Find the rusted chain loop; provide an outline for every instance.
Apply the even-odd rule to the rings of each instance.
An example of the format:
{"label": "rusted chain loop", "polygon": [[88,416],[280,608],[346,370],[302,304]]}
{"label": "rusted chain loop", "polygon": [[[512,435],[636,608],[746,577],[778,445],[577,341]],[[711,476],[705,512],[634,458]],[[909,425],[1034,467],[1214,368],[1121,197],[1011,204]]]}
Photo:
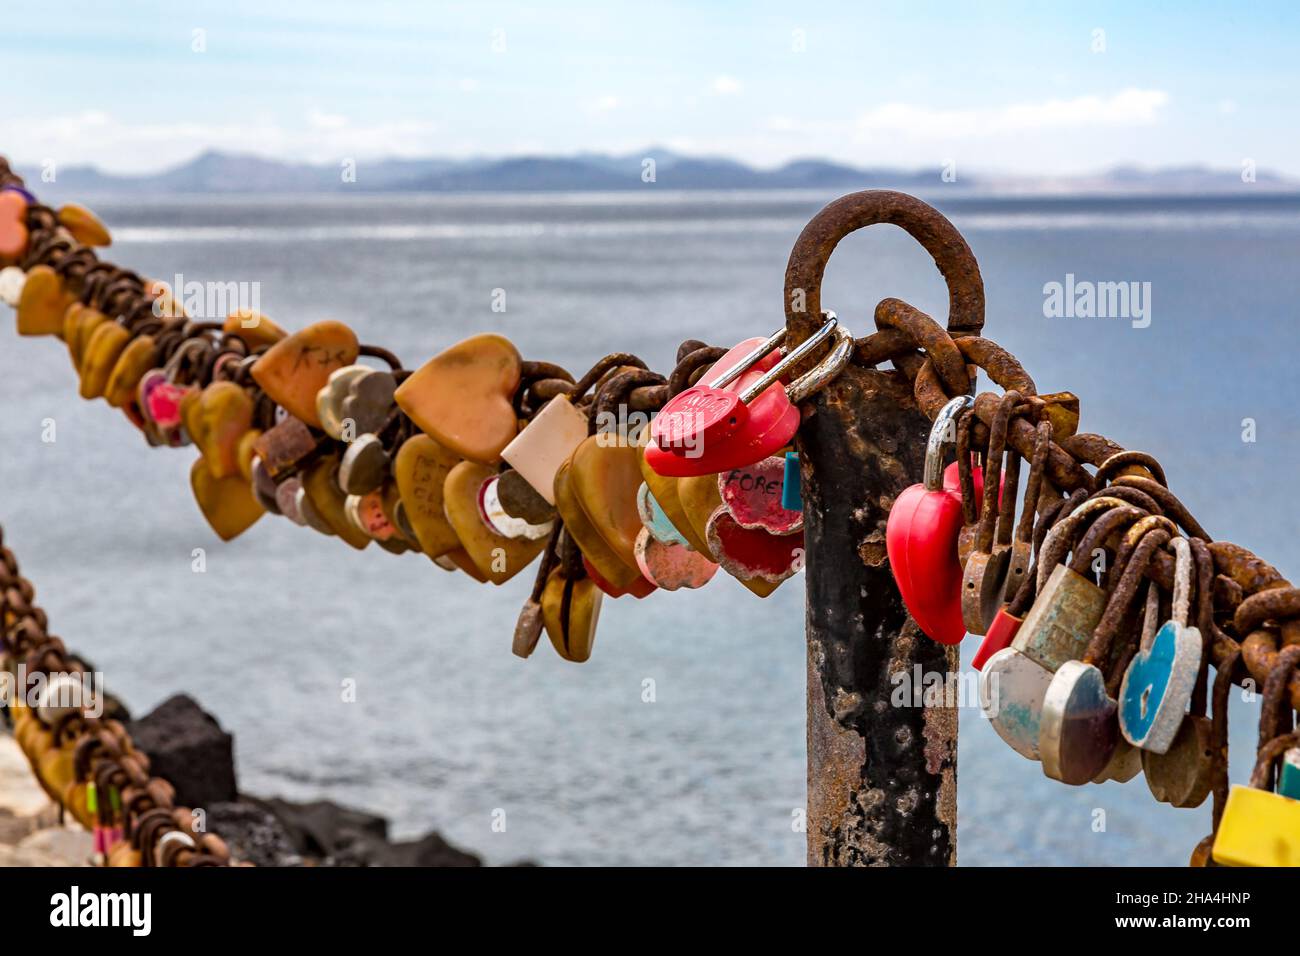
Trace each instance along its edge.
{"label": "rusted chain loop", "polygon": [[868,190],[847,195],[828,204],[805,225],[790,254],[784,282],[784,309],[790,334],[787,347],[797,346],[822,324],[821,286],[828,260],[841,239],[856,230],[879,223],[890,223],[902,227],[928,251],[944,278],[949,291],[948,330],[955,335],[978,335],[984,324],[984,289],[977,262],[961,233],[937,210],[920,200],[900,192],[885,190]]}
{"label": "rusted chain loop", "polygon": [[570,398],[575,404],[585,396],[608,372],[621,366],[630,366],[643,369],[647,367],[641,359],[629,353],[611,353],[597,361],[588,372],[583,375],[575,384]]}
{"label": "rusted chain loop", "polygon": [[906,333],[918,347],[923,348],[942,381],[948,399],[971,393],[972,385],[963,355],[948,332],[931,317],[900,299],[887,297],[877,304],[874,314],[874,321],[879,329],[893,329]]}
{"label": "rusted chain loop", "polygon": [[1142,451],[1120,451],[1109,456],[1098,465],[1094,478],[1099,483],[1107,481],[1124,469],[1135,466],[1147,469],[1161,486],[1167,487],[1167,480],[1161,464],[1152,456]]}
{"label": "rusted chain loop", "polygon": [[1212,694],[1212,748],[1211,752],[1212,772],[1212,832],[1217,833],[1229,792],[1228,769],[1228,750],[1229,744],[1228,725],[1229,711],[1228,707],[1229,693],[1240,664],[1240,651],[1235,649],[1228,653],[1217,668]]}
{"label": "rusted chain loop", "polygon": [[[596,434],[600,421],[607,416],[612,416],[618,421],[617,409],[620,404],[630,405],[630,397],[632,390],[647,386],[657,389],[659,395],[662,396],[665,381],[663,376],[645,369],[629,369],[616,373],[605,381],[597,392],[592,403],[588,426],[590,435]],[[660,407],[667,397],[661,397],[659,403]]]}
{"label": "rusted chain loop", "polygon": [[[966,361],[984,371],[991,381],[1006,391],[1014,390],[1031,400],[1036,394],[1035,383],[1020,363],[1009,352],[987,339],[969,337],[955,339],[954,343]],[[921,408],[932,420],[937,413],[953,396],[949,396],[930,357],[926,356],[914,378],[914,392]],[[1031,451],[1021,456],[1029,458]]]}
{"label": "rusted chain loop", "polygon": [[389,366],[391,371],[398,371],[403,368],[402,363],[392,351],[376,345],[360,344],[358,352],[359,355],[377,358]]}
{"label": "rusted chain loop", "polygon": [[[1045,477],[1057,488],[1067,492],[1080,488],[1090,491],[1096,486],[1092,478],[1077,461],[1053,441],[1048,451]],[[1022,458],[1031,458],[1036,444],[1036,425],[1020,417],[1012,420],[1008,442]],[[975,413],[982,422],[990,424],[996,411],[996,396],[986,393],[976,398]]]}
{"label": "rusted chain loop", "polygon": [[1097,496],[1114,497],[1128,502],[1152,514],[1163,514],[1164,510],[1154,498],[1137,488],[1117,485],[1110,485],[1093,492]]}
{"label": "rusted chain loop", "polygon": [[1280,622],[1284,620],[1300,617],[1300,588],[1274,588],[1257,593],[1245,599],[1236,610],[1233,620],[1233,627],[1239,635],[1245,635],[1255,630],[1268,621]]}
{"label": "rusted chain loop", "polygon": [[1163,528],[1153,528],[1144,535],[1125,563],[1121,566],[1117,556],[1115,568],[1123,568],[1107,606],[1087,646],[1083,659],[1086,663],[1103,666],[1120,625],[1129,612],[1151,555],[1171,538],[1168,531]]}
{"label": "rusted chain loop", "polygon": [[1300,733],[1293,732],[1273,739],[1264,744],[1258,751],[1256,764],[1249,781],[1250,787],[1258,789],[1273,790],[1274,765],[1277,760],[1289,750],[1300,745]]}
{"label": "rusted chain loop", "polygon": [[[899,359],[916,353],[916,344],[911,336],[905,332],[894,328],[886,328],[867,335],[856,340],[853,361],[859,365],[866,367],[874,367],[886,361],[894,361],[898,368]],[[914,380],[916,372],[912,372],[908,377]]]}
{"label": "rusted chain loop", "polygon": [[667,384],[667,397],[674,397],[689,386],[692,376],[697,372],[703,372],[726,354],[727,350],[720,347],[703,346],[694,350],[679,358],[677,364],[669,376]]}
{"label": "rusted chain loop", "polygon": [[[1280,731],[1288,732],[1292,730],[1290,708],[1286,706],[1285,695],[1300,658],[1300,644],[1281,648],[1274,657],[1263,686],[1259,732],[1259,746],[1278,735]],[[1287,723],[1283,729],[1278,726],[1284,719]]]}
{"label": "rusted chain loop", "polygon": [[1139,490],[1160,502],[1161,509],[1167,514],[1191,536],[1211,540],[1211,536],[1174,493],[1157,480],[1138,475],[1122,475],[1114,478],[1110,488],[1127,487]]}

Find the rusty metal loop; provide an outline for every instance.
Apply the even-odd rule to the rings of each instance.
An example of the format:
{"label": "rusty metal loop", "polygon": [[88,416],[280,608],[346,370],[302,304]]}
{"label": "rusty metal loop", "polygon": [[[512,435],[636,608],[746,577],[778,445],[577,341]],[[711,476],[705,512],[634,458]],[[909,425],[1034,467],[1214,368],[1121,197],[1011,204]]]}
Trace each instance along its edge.
{"label": "rusty metal loop", "polygon": [[888,223],[902,227],[931,254],[949,289],[948,330],[955,335],[978,335],[984,324],[984,288],[977,261],[964,238],[951,222],[929,204],[898,191],[868,190],[847,195],[828,204],[805,225],[790,254],[784,282],[784,309],[790,334],[787,345],[792,347],[803,341],[819,325],[822,312],[821,286],[827,264],[837,244],[848,234],[873,224]]}
{"label": "rusty metal loop", "polygon": [[900,299],[886,297],[877,304],[874,314],[874,321],[879,329],[894,329],[905,333],[926,352],[928,361],[933,364],[950,398],[972,392],[971,379],[962,354],[947,331],[928,315]]}
{"label": "rusty metal loop", "polygon": [[1128,468],[1139,467],[1147,470],[1161,486],[1167,486],[1167,481],[1162,466],[1149,454],[1139,451],[1119,451],[1109,456],[1098,465],[1094,478],[1096,482],[1101,483]]}

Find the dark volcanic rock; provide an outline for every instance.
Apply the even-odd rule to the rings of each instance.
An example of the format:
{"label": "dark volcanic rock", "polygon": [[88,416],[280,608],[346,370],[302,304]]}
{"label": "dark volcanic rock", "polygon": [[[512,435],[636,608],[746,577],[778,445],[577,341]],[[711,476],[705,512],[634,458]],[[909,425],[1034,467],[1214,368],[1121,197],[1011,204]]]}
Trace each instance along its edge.
{"label": "dark volcanic rock", "polygon": [[245,797],[245,801],[274,815],[283,826],[296,852],[303,857],[334,865],[351,866],[473,867],[482,865],[479,858],[449,844],[438,833],[430,833],[416,841],[388,842],[388,822],[381,817],[326,801],[316,801],[300,804],[280,799],[264,799]]}
{"label": "dark volcanic rock", "polygon": [[176,695],[166,700],[144,717],[132,722],[127,728],[135,744],[149,755],[153,774],[168,779],[176,789],[177,805],[206,809],[215,804],[236,799],[236,783],[233,753],[233,736],[221,729],[220,724],[187,695]]}
{"label": "dark volcanic rock", "polygon": [[264,799],[246,798],[276,816],[287,832],[295,850],[302,856],[320,858],[336,857],[360,840],[386,842],[388,822],[382,817],[322,800],[299,804],[277,798]]}
{"label": "dark volcanic rock", "polygon": [[288,830],[275,815],[252,801],[219,802],[208,807],[206,823],[209,830],[219,835],[229,847],[233,858],[242,862],[250,862],[259,867],[296,866],[303,862],[302,857],[296,850]]}

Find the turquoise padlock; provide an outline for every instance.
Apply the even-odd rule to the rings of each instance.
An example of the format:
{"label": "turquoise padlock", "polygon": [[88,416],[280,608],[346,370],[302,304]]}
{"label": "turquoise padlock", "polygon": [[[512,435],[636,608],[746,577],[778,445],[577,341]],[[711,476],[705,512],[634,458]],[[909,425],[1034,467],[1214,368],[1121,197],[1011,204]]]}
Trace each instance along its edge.
{"label": "turquoise padlock", "polygon": [[[1177,735],[1191,699],[1200,667],[1203,639],[1198,629],[1188,625],[1190,598],[1191,550],[1186,538],[1178,537],[1170,541],[1176,558],[1172,619],[1162,625],[1153,637],[1144,640],[1124,676],[1119,694],[1119,719],[1121,732],[1132,745],[1157,754],[1167,754]],[[1150,598],[1147,613],[1150,620],[1152,611]]]}
{"label": "turquoise padlock", "polygon": [[1277,792],[1281,795],[1296,800],[1300,800],[1300,747],[1288,749],[1283,757],[1281,774]]}
{"label": "turquoise padlock", "polygon": [[802,511],[801,479],[799,464],[799,454],[795,452],[786,452],[781,505],[783,509],[791,511]]}
{"label": "turquoise padlock", "polygon": [[666,515],[661,506],[650,491],[648,485],[643,482],[639,487],[637,494],[637,505],[639,517],[653,538],[663,544],[679,544],[691,551],[691,545]]}

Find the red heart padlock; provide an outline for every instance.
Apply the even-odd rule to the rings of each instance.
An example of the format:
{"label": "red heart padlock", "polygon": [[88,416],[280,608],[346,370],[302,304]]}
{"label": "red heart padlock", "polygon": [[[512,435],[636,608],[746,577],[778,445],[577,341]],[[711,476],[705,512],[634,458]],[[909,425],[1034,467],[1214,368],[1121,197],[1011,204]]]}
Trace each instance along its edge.
{"label": "red heart padlock", "polygon": [[[839,328],[832,313],[818,332],[777,362],[771,356],[784,338],[784,329],[765,340],[749,339],[733,348],[706,373],[707,384],[693,386],[672,398],[654,420],[645,454],[647,463],[659,474],[670,477],[689,477],[715,473],[759,462],[789,442],[799,427],[800,414],[796,403],[811,392],[805,381],[822,381],[842,368],[852,347],[851,338]],[[837,343],[825,360],[788,390],[779,382],[781,374],[806,356],[834,333]]]}
{"label": "red heart padlock", "polygon": [[[904,603],[922,631],[941,644],[957,644],[965,635],[961,606],[962,567],[958,559],[958,536],[964,523],[958,467],[955,463],[943,471],[942,460],[944,448],[953,441],[957,420],[966,409],[973,407],[973,399],[963,395],[949,402],[936,417],[927,447],[924,482],[907,488],[898,496],[890,512],[886,532],[886,545],[891,568]],[[978,504],[983,494],[979,471],[975,469],[976,489],[974,499]]]}

